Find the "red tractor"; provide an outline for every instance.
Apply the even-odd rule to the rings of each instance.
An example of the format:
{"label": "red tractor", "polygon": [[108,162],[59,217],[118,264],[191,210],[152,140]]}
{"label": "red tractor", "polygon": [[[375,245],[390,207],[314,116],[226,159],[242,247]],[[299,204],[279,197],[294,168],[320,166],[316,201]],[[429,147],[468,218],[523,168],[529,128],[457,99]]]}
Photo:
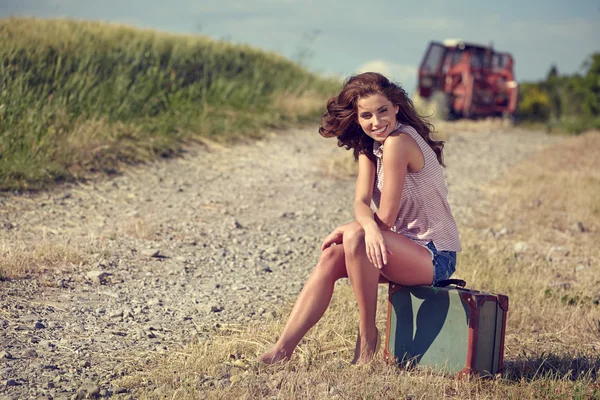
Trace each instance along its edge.
{"label": "red tractor", "polygon": [[512,56],[508,53],[496,52],[492,47],[479,45],[458,40],[447,40],[442,43],[438,42],[431,42],[420,65],[415,101],[415,105],[427,115],[434,113],[434,117],[441,119],[474,118],[493,116],[514,117],[517,106],[518,85],[514,78]]}

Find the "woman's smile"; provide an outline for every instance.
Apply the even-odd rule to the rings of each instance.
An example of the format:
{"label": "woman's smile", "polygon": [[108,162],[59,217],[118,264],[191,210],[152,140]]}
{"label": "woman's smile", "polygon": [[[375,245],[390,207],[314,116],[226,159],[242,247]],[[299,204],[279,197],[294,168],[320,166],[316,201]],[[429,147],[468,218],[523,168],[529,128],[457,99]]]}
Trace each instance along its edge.
{"label": "woman's smile", "polygon": [[379,129],[375,130],[372,131],[372,133],[377,135],[381,135],[388,129],[386,128],[390,125],[387,125]]}

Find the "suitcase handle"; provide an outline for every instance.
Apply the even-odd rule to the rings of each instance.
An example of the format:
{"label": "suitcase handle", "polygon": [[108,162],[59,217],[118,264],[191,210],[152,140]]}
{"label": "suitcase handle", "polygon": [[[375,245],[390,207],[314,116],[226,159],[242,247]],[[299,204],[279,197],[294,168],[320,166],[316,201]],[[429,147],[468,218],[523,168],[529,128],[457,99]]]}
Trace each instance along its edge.
{"label": "suitcase handle", "polygon": [[436,287],[446,287],[450,285],[455,285],[459,287],[465,287],[466,285],[466,281],[461,279],[446,279],[448,280],[443,280],[434,285]]}

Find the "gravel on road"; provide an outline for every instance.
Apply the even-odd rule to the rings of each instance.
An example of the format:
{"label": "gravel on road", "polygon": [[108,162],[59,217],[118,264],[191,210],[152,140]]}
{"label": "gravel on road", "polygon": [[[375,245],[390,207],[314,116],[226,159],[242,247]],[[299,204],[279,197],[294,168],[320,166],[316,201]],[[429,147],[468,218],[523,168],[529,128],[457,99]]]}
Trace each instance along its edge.
{"label": "gravel on road", "polygon": [[[254,143],[231,146],[212,144],[190,147],[182,157],[133,168],[114,178],[64,185],[44,193],[0,196],[0,251],[22,248],[28,251],[62,245],[82,255],[84,262],[70,266],[67,273],[52,273],[52,267],[42,277],[0,282],[0,399],[108,397],[115,394],[132,396],[112,382],[127,374],[132,358],[139,364],[157,354],[173,351],[192,341],[206,340],[218,325],[278,317],[280,309],[295,298],[318,258],[321,240],[337,224],[351,221],[354,180],[328,175],[328,161],[344,152],[333,139],[322,139],[315,129],[301,129],[278,133]],[[475,133],[451,126],[445,150],[446,174],[451,206],[459,223],[469,223],[475,209],[487,206],[478,188],[503,174],[512,165],[559,139],[543,134],[482,124]]]}

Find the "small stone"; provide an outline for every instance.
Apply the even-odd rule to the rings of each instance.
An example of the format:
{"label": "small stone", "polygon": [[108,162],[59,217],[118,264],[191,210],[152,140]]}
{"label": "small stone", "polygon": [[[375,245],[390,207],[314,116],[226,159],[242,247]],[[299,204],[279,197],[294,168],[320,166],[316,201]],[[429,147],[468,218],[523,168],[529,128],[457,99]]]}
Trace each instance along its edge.
{"label": "small stone", "polygon": [[55,388],[55,383],[51,381],[47,382],[46,382],[41,386],[45,389],[51,389]]}
{"label": "small stone", "polygon": [[20,384],[19,382],[14,379],[9,379],[5,381],[5,386],[9,387],[12,386],[19,386]]}
{"label": "small stone", "polygon": [[28,349],[23,352],[23,356],[27,358],[37,358],[38,356],[38,354],[35,349]]}
{"label": "small stone", "polygon": [[261,260],[256,260],[256,267],[259,272],[262,272],[269,273],[273,272],[271,268],[265,263]]}
{"label": "small stone", "polygon": [[575,270],[576,272],[580,272],[586,269],[585,265],[580,264],[576,266]]}
{"label": "small stone", "polygon": [[150,339],[154,339],[158,337],[157,336],[153,331],[150,330],[146,330],[148,331],[144,332],[145,337],[146,337]]}
{"label": "small stone", "polygon": [[115,386],[117,387],[113,387],[112,390],[114,394],[122,394],[127,393],[127,389],[123,387]]}
{"label": "small stone", "polygon": [[232,228],[237,229],[242,229],[243,227],[236,219],[232,219],[231,226],[232,224]]}
{"label": "small stone", "polygon": [[158,249],[148,249],[146,250],[142,250],[141,253],[144,256],[152,258],[159,258],[161,257],[160,250]]}
{"label": "small stone", "polygon": [[32,370],[40,370],[44,368],[44,365],[40,362],[33,362],[30,364],[29,365]]}
{"label": "small stone", "polygon": [[0,359],[14,359],[13,355],[7,351],[4,351],[0,352]]}
{"label": "small stone", "polygon": [[162,305],[162,300],[157,298],[152,299],[148,300],[147,304],[150,306],[158,305]]}
{"label": "small stone", "polygon": [[248,365],[244,360],[238,359],[231,364],[235,367],[238,368],[245,370],[248,368]]}
{"label": "small stone", "polygon": [[567,282],[563,282],[557,281],[559,282],[554,282],[550,284],[551,287],[559,289],[566,290],[571,289],[572,286],[571,283]]}
{"label": "small stone", "polygon": [[159,353],[159,354],[163,354],[167,353],[168,349],[166,346],[162,345],[158,345],[157,347],[156,345],[155,351]]}
{"label": "small stone", "polygon": [[212,305],[210,311],[215,313],[220,312],[224,310],[224,307],[220,305]]}
{"label": "small stone", "polygon": [[35,323],[34,328],[37,329],[44,329],[47,327],[41,322],[39,321]]}
{"label": "small stone", "polygon": [[587,230],[583,223],[580,220],[576,225],[577,230],[582,233],[587,231],[585,230]]}
{"label": "small stone", "polygon": [[81,394],[86,395],[89,397],[98,397],[99,395],[100,389],[96,383],[90,381],[85,383],[78,389],[77,394]]}
{"label": "small stone", "polygon": [[495,235],[496,238],[501,237],[509,234],[509,230],[505,227],[502,227]]}
{"label": "small stone", "polygon": [[105,284],[107,278],[113,275],[112,273],[106,271],[96,270],[92,270],[94,271],[89,271],[86,275],[87,278],[91,280],[95,283],[101,284]]}
{"label": "small stone", "polygon": [[565,257],[569,255],[570,254],[570,250],[566,247],[562,246],[554,246],[550,248],[549,253],[551,254],[555,254],[555,253]]}
{"label": "small stone", "polygon": [[519,254],[523,253],[527,251],[529,247],[526,242],[518,242],[514,244],[513,249],[515,253],[515,254]]}
{"label": "small stone", "polygon": [[38,343],[38,346],[42,348],[51,349],[53,349],[56,345],[50,341],[48,340],[42,340],[42,341]]}

